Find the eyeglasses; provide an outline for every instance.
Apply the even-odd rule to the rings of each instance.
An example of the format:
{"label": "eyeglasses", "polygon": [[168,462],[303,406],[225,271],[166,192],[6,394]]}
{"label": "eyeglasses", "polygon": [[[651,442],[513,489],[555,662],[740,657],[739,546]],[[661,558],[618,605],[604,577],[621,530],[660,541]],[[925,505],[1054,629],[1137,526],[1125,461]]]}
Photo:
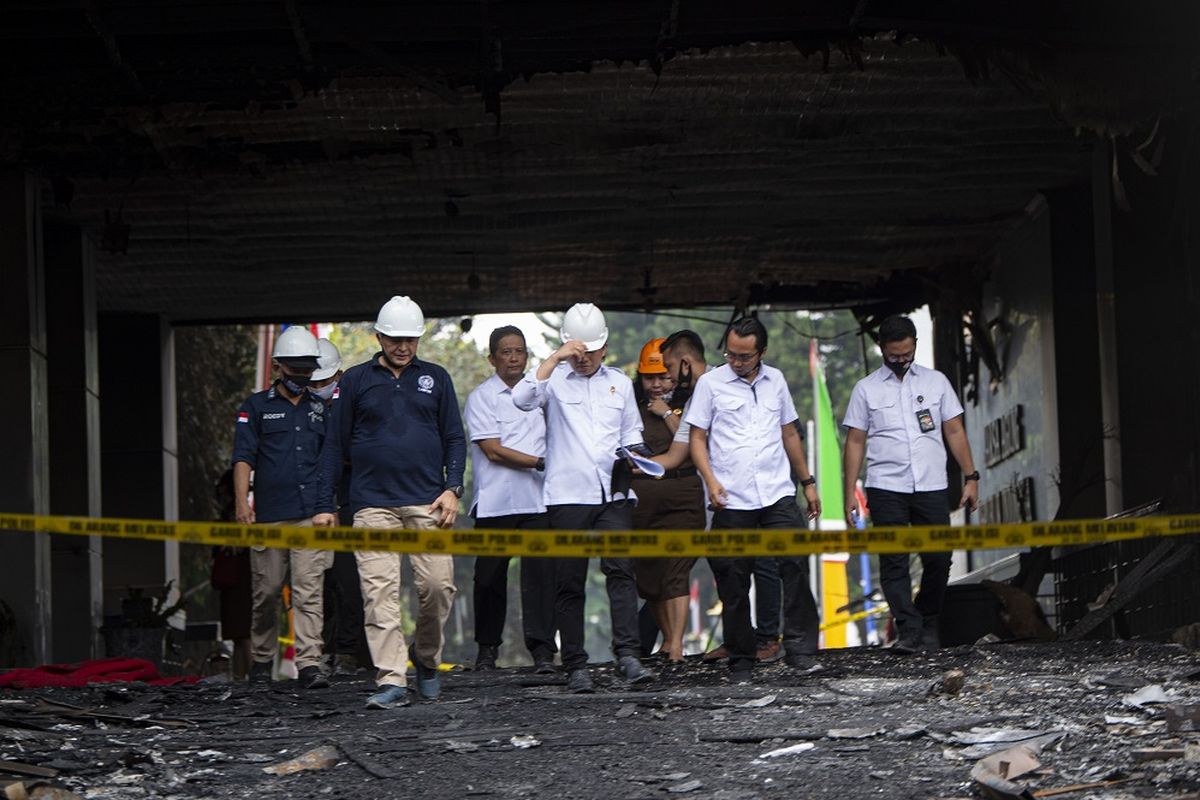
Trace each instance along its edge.
{"label": "eyeglasses", "polygon": [[748,354],[732,353],[727,351],[723,353],[723,356],[726,361],[730,363],[747,363],[751,361],[755,358],[761,355],[762,351],[760,349]]}

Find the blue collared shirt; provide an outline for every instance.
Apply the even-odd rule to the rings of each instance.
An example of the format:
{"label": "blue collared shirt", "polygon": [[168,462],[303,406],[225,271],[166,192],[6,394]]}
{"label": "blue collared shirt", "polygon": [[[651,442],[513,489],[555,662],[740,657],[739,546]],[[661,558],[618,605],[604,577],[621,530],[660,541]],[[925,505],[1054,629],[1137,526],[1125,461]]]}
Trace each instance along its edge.
{"label": "blue collared shirt", "polygon": [[462,485],[466,453],[465,434],[451,377],[443,367],[414,358],[398,377],[379,363],[379,353],[369,361],[346,370],[338,385],[338,399],[333,403],[330,433],[321,454],[318,511],[332,513],[337,509],[334,496],[346,452],[351,470],[349,504],[352,513],[367,507],[392,507],[430,504],[447,488]]}
{"label": "blue collared shirt", "polygon": [[254,470],[254,500],[256,521],[269,523],[308,517],[315,513],[318,491],[318,460],[326,435],[329,416],[324,402],[305,393],[295,406],[273,387],[250,396],[239,409],[235,432],[233,463],[245,462]]}

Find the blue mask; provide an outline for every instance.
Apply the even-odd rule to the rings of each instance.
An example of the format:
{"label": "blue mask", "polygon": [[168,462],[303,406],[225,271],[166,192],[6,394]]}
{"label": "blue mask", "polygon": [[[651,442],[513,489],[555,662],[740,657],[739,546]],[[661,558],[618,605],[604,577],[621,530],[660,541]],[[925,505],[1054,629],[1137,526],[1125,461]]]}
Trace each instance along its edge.
{"label": "blue mask", "polygon": [[325,401],[331,400],[337,387],[337,380],[322,387],[317,388],[310,386],[308,389],[311,394]]}

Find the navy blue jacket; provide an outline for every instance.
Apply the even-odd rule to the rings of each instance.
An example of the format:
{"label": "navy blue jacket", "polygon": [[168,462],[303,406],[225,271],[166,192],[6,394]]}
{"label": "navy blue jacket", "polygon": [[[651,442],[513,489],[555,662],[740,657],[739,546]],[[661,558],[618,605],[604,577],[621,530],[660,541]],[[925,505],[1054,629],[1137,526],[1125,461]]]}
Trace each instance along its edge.
{"label": "navy blue jacket", "polygon": [[321,452],[319,512],[336,512],[335,494],[344,459],[349,461],[351,471],[349,505],[352,513],[366,507],[392,507],[429,504],[447,488],[463,485],[466,451],[465,434],[451,377],[443,367],[414,358],[398,379],[379,363],[379,353],[371,360],[346,370],[338,385],[338,399],[333,403],[330,433]]}
{"label": "navy blue jacket", "polygon": [[305,394],[295,406],[273,388],[251,395],[240,407],[235,428],[233,463],[246,462],[254,471],[254,497],[255,515],[258,522],[275,522],[309,517],[316,513],[318,494],[318,462],[327,430],[329,415],[323,401]]}

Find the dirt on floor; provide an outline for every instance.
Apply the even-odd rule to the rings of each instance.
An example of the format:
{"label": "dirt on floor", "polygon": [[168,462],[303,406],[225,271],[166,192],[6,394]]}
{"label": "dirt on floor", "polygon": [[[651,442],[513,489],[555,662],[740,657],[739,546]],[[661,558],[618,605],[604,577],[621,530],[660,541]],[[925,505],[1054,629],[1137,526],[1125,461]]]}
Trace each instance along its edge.
{"label": "dirt on floor", "polygon": [[[363,708],[372,686],[366,676],[337,678],[330,689],[302,692],[286,681],[264,689],[212,679],[196,686],[163,688],[134,684],[0,693],[0,759],[0,778],[24,783],[0,792],[37,798],[324,798],[697,798],[960,798],[989,796],[971,774],[982,758],[1023,744],[1027,749],[992,760],[1002,770],[1020,762],[1030,771],[1015,778],[1024,796],[1080,798],[1200,798],[1200,655],[1175,645],[1100,642],[1063,644],[992,644],[904,657],[876,649],[824,651],[819,673],[802,674],[780,663],[758,667],[753,684],[729,685],[726,670],[692,660],[675,670],[651,659],[657,679],[633,691],[606,665],[595,666],[596,694],[567,695],[563,677],[516,670],[446,673],[441,700],[388,711]],[[282,775],[266,770],[299,758],[306,769]]]}

